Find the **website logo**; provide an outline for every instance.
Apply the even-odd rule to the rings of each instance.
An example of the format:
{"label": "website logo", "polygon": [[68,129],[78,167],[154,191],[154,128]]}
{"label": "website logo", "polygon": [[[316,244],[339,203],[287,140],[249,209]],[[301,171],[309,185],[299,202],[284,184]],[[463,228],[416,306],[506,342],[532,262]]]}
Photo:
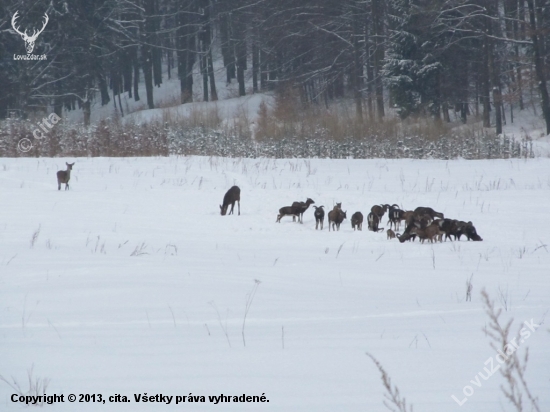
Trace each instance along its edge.
{"label": "website logo", "polygon": [[48,16],[45,12],[44,17],[43,27],[39,30],[33,30],[33,35],[28,35],[26,30],[22,33],[17,26],[18,11],[16,11],[11,20],[13,30],[22,37],[25,43],[25,47],[28,55],[14,55],[14,60],[43,60],[47,59],[45,55],[33,55],[32,53],[34,49],[36,40],[38,37],[44,30],[49,20]]}

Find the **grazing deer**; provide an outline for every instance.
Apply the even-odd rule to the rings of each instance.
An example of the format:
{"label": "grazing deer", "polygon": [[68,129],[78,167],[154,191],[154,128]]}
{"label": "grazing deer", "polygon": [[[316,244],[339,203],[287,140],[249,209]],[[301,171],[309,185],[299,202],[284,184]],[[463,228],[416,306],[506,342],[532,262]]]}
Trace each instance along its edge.
{"label": "grazing deer", "polygon": [[472,240],[473,241],[483,241],[483,239],[478,235],[476,230],[471,221],[469,221],[465,226],[464,233],[467,237],[468,241]]}
{"label": "grazing deer", "polygon": [[75,163],[70,164],[66,162],[67,168],[65,171],[57,171],[58,190],[61,190],[61,184],[65,184],[66,185],[65,190],[69,190],[69,183],[71,171]]}
{"label": "grazing deer", "polygon": [[231,209],[229,215],[233,213],[234,207],[235,202],[238,202],[238,215],[240,215],[240,188],[237,186],[232,186],[226,193],[224,196],[222,205],[220,205],[221,213],[222,216],[225,216],[227,212],[228,206],[231,205]]}
{"label": "grazing deer", "polygon": [[413,227],[410,232],[415,234],[419,237],[421,244],[427,239],[431,244],[438,241],[442,242],[442,236],[444,232],[441,231],[437,223],[433,223],[423,228]]}

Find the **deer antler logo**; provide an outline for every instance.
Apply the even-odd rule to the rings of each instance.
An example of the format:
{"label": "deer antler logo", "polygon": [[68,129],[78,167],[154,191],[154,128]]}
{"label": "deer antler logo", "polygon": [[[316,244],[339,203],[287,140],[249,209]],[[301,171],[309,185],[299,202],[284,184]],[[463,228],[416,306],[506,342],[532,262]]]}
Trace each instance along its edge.
{"label": "deer antler logo", "polygon": [[22,32],[16,26],[16,22],[18,15],[18,11],[12,16],[12,26],[15,32],[19,34],[25,42],[26,46],[27,54],[32,54],[35,44],[35,42],[38,36],[45,28],[49,20],[48,14],[44,14],[45,19],[42,27],[39,31],[33,30],[33,35],[29,36],[26,31]]}

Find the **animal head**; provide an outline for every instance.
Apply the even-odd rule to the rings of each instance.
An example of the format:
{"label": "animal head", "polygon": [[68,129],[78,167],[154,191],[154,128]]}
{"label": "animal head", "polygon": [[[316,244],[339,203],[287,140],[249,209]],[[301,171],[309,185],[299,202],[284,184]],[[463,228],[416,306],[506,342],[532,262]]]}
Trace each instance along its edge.
{"label": "animal head", "polygon": [[220,205],[221,215],[224,216],[226,215],[227,211],[228,205],[224,206]]}
{"label": "animal head", "polygon": [[478,235],[476,230],[472,223],[473,222],[468,222],[464,227],[464,231],[468,238],[468,239],[472,239],[474,241],[482,241],[483,239]]}
{"label": "animal head", "polygon": [[16,25],[16,21],[18,16],[18,11],[12,16],[12,26],[15,32],[19,34],[25,42],[26,46],[25,46],[28,54],[32,54],[35,44],[35,42],[38,36],[45,28],[49,20],[48,14],[44,14],[45,19],[42,28],[39,30],[34,30],[32,35],[29,36],[26,31],[21,32]]}
{"label": "animal head", "polygon": [[396,236],[400,242],[401,243],[403,243],[413,237],[413,234],[405,232],[403,235],[396,234]]}
{"label": "animal head", "polygon": [[306,204],[308,205],[316,203],[312,200],[313,199],[308,198],[307,197]]}
{"label": "animal head", "polygon": [[71,163],[71,164],[67,162],[66,161],[67,169],[68,170],[72,170],[73,166],[74,166],[75,162]]}

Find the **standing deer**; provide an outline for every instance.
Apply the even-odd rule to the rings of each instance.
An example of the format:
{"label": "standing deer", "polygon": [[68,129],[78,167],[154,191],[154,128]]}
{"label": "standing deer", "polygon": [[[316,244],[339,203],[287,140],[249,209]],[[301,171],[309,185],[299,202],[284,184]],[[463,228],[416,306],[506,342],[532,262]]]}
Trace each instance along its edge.
{"label": "standing deer", "polygon": [[276,223],[280,223],[281,218],[285,216],[292,216],[294,221],[297,215],[299,218],[299,211],[294,207],[290,206],[286,206],[279,209],[279,213],[277,216]]}
{"label": "standing deer", "polygon": [[313,206],[315,209],[314,215],[316,222],[315,230],[316,229],[317,230],[320,224],[320,229],[323,230],[323,226],[325,213],[323,208],[325,207],[323,206]]}
{"label": "standing deer", "polygon": [[[306,202],[304,202],[296,201],[292,203],[291,207],[295,209],[297,213],[298,221],[303,224],[303,216],[304,212],[308,209],[310,205],[315,203],[312,199],[308,198],[307,197]],[[295,216],[293,216],[293,221],[295,221]]]}
{"label": "standing deer", "polygon": [[331,223],[333,231],[337,230],[339,231],[340,226],[343,221],[343,220],[347,218],[346,212],[342,211],[342,210],[335,207],[333,210],[328,213],[328,219],[329,231],[330,233]]}
{"label": "standing deer", "polygon": [[221,213],[222,216],[225,216],[227,212],[228,207],[231,203],[231,209],[229,214],[233,214],[234,206],[235,202],[238,202],[238,215],[240,215],[240,188],[237,186],[232,186],[226,193],[224,196],[222,205],[220,205]]}
{"label": "standing deer", "polygon": [[393,225],[396,230],[399,228],[401,220],[405,212],[405,211],[401,210],[398,205],[394,204],[389,207],[388,214],[389,218],[388,222],[390,226],[390,230],[392,226]]}
{"label": "standing deer", "polygon": [[375,205],[371,208],[371,212],[372,214],[377,216],[378,218],[378,222],[381,222],[383,216],[388,209],[390,205],[384,204],[380,205]]}
{"label": "standing deer", "polygon": [[362,229],[363,217],[362,213],[358,211],[353,214],[351,218],[351,225],[354,230],[357,228],[360,232]]}
{"label": "standing deer", "polygon": [[70,164],[66,162],[67,168],[65,171],[57,171],[58,190],[61,190],[61,184],[65,184],[66,185],[65,190],[69,190],[69,183],[71,171],[75,163]]}

